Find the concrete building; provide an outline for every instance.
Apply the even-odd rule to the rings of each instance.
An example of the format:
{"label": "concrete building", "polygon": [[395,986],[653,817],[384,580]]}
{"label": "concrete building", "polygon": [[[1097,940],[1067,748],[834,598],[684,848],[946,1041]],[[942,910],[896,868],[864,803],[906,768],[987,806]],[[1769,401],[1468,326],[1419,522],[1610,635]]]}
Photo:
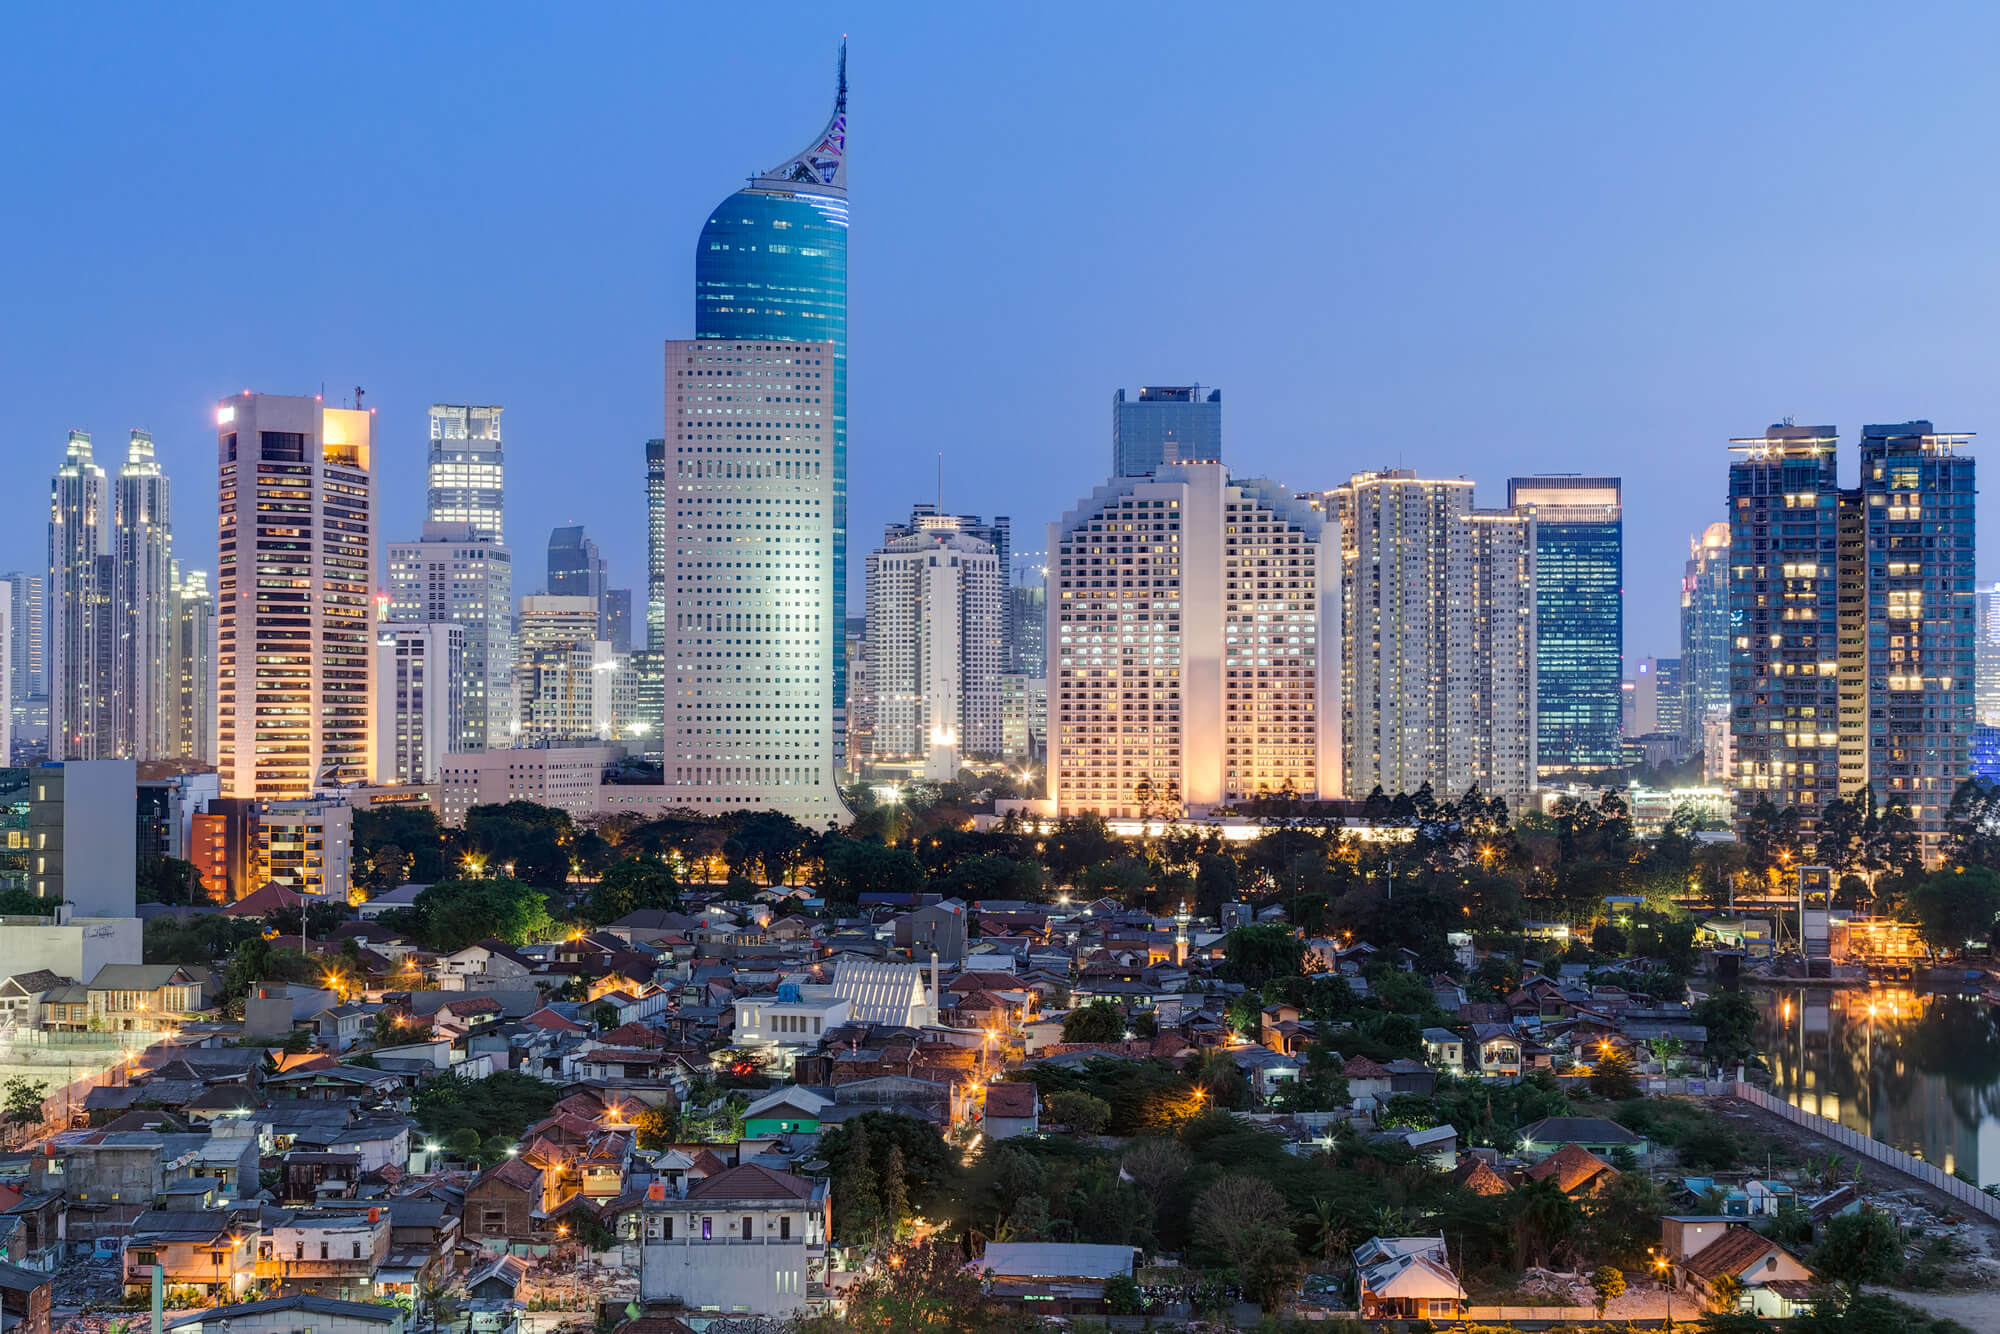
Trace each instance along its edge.
{"label": "concrete building", "polygon": [[334,797],[260,802],[255,817],[253,889],[268,881],[280,885],[306,898],[346,903],[351,889],[350,851],[352,810],[345,801]]}
{"label": "concrete building", "polygon": [[157,461],[150,432],[134,429],[130,434],[127,458],[116,479],[114,551],[118,565],[117,584],[123,623],[120,659],[121,727],[130,755],[143,761],[179,755],[179,638],[174,618],[177,589],[173,571],[169,482]]}
{"label": "concrete building", "polygon": [[1623,624],[1622,507],[1620,478],[1603,476],[1543,475],[1508,479],[1508,510],[1536,518],[1535,582],[1537,766],[1542,773],[1585,773],[1619,766],[1619,691],[1623,670]]}
{"label": "concrete building", "polygon": [[137,765],[133,760],[47,762],[31,771],[28,833],[33,861],[31,888],[39,898],[62,901],[79,917],[130,918],[135,912],[138,826]]}
{"label": "concrete building", "polygon": [[1335,658],[1321,649],[1335,641],[1333,548],[1313,507],[1265,481],[1232,481],[1220,464],[1190,464],[1106,484],[1049,529],[1049,794],[1062,814],[1169,818],[1265,796],[1339,796],[1338,733],[1332,717]]}
{"label": "concrete building", "polygon": [[1022,764],[1039,761],[1046,752],[1048,695],[1046,679],[1008,671],[1000,676],[1001,718],[1001,758],[1010,763]]}
{"label": "concrete building", "polygon": [[[598,812],[602,773],[616,753],[609,745],[572,747],[522,748],[474,753],[456,753],[442,757],[435,789],[438,814],[443,825],[460,827],[470,806],[524,800],[563,809],[576,819]],[[618,789],[644,793],[647,788]]]}
{"label": "concrete building", "polygon": [[743,1314],[787,1318],[818,1306],[826,1272],[826,1247],[831,1226],[828,1184],[746,1163],[703,1178],[688,1187],[684,1197],[670,1198],[663,1183],[650,1191],[642,1207],[641,1299],[652,1303],[677,1298],[690,1311]]}
{"label": "concrete building", "polygon": [[1142,386],[1135,399],[1128,399],[1124,388],[1114,391],[1112,477],[1127,478],[1149,475],[1162,467],[1194,462],[1220,462],[1222,458],[1221,391],[1194,386]]}
{"label": "concrete building", "polygon": [[173,633],[176,638],[174,661],[176,668],[172,756],[211,766],[216,764],[216,698],[213,650],[215,628],[213,603],[205,570],[188,570],[176,578],[172,610]]}
{"label": "concrete building", "polygon": [[[12,765],[13,739],[15,727],[14,692],[23,686],[18,683],[22,674],[17,673],[11,654],[0,657],[0,760]],[[0,578],[0,647],[10,644],[13,637],[14,600],[11,587],[6,580]]]}
{"label": "concrete building", "polygon": [[710,814],[742,809],[779,809],[816,828],[845,814],[836,785],[835,667],[842,610],[835,568],[835,347],[829,343],[718,340],[674,341],[666,345],[668,441],[673,453],[672,528],[675,544],[668,622],[665,778],[681,805]]}
{"label": "concrete building", "polygon": [[49,755],[54,758],[107,759],[122,755],[119,715],[117,628],[110,619],[116,610],[116,561],[112,554],[113,501],[103,470],[94,460],[89,432],[70,431],[64,461],[52,480],[48,539],[47,632],[49,696]]}
{"label": "concrete building", "polygon": [[1977,640],[1975,648],[1975,713],[1979,725],[2000,728],[2000,583],[1978,587],[1976,591],[1977,621]]}
{"label": "concrete building", "polygon": [[1708,525],[1700,535],[1691,537],[1681,587],[1680,632],[1683,730],[1691,747],[1702,745],[1708,718],[1729,715],[1731,642],[1729,584],[1730,525],[1725,521]]}
{"label": "concrete building", "polygon": [[451,749],[480,750],[508,744],[513,718],[513,668],[516,658],[511,550],[497,541],[480,538],[470,524],[425,523],[421,539],[387,544],[388,618],[400,622],[448,622],[463,627],[462,671],[458,679],[460,733]]}
{"label": "concrete building", "polygon": [[439,763],[463,735],[463,695],[457,684],[464,670],[464,626],[449,622],[382,622],[377,625],[377,695],[378,781],[386,783],[430,783],[436,780]]}
{"label": "concrete building", "polygon": [[664,438],[654,438],[645,443],[648,529],[648,568],[646,618],[646,649],[657,654],[665,649],[669,581],[668,570],[671,560],[669,454]]}
{"label": "concrete building", "polygon": [[44,574],[21,571],[11,571],[0,577],[7,584],[10,615],[8,635],[5,644],[16,701],[46,695]]}
{"label": "concrete building", "polygon": [[474,539],[504,545],[504,454],[500,418],[504,409],[497,405],[432,404],[429,410],[430,433],[426,523],[466,525]]}
{"label": "concrete building", "polygon": [[870,758],[898,760],[942,758],[929,776],[947,781],[957,777],[959,755],[998,755],[1002,747],[1000,676],[1004,658],[1003,567],[989,542],[944,528],[903,533],[867,556],[867,700],[856,699],[854,709],[869,708]]}
{"label": "concrete building", "polygon": [[514,718],[509,731],[516,745],[547,745],[608,738],[613,732],[613,674],[625,669],[599,631],[602,603],[596,598],[574,595],[537,595],[520,598],[519,651],[514,674]]}
{"label": "concrete building", "polygon": [[319,398],[246,394],[217,404],[220,522],[217,628],[218,764],[225,796],[300,797],[328,784],[366,782],[375,772],[373,686],[374,515],[371,411],[327,407]]}
{"label": "concrete building", "polygon": [[1535,575],[1538,535],[1532,506],[1522,511],[1476,511],[1470,481],[1424,479],[1405,469],[1359,474],[1323,498],[1339,532],[1342,766],[1350,795],[1412,793],[1427,782],[1441,798],[1459,796],[1473,785],[1518,805],[1531,792],[1538,763]]}

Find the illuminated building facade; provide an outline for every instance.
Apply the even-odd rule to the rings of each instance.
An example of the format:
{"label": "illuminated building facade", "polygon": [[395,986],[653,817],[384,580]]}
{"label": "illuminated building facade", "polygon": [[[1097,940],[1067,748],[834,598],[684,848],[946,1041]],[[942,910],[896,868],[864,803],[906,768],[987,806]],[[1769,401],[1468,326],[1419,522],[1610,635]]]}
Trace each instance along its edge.
{"label": "illuminated building facade", "polygon": [[307,796],[322,786],[367,782],[374,776],[372,411],[326,407],[319,398],[244,394],[217,405],[220,525],[217,588],[218,765],[223,796],[281,799]]}
{"label": "illuminated building facade", "polygon": [[464,626],[448,622],[390,622],[376,625],[378,781],[385,784],[433,783],[438,775],[440,763],[462,734],[463,695],[455,683],[463,671]]}
{"label": "illuminated building facade", "polygon": [[1689,540],[1689,554],[1681,584],[1680,619],[1682,718],[1683,732],[1690,748],[1702,745],[1705,720],[1730,714],[1731,613],[1729,587],[1730,526],[1719,521]]}
{"label": "illuminated building facade", "polygon": [[48,549],[48,603],[49,757],[56,759],[105,759],[121,755],[117,647],[121,640],[114,627],[116,562],[112,554],[113,500],[103,468],[95,462],[89,432],[69,431],[64,461],[52,480]]}
{"label": "illuminated building facade", "polygon": [[1508,508],[1517,512],[1532,508],[1536,519],[1537,689],[1538,764],[1542,773],[1584,773],[1617,767],[1621,763],[1620,716],[1622,674],[1622,503],[1620,479],[1614,477],[1557,475],[1509,478]]}
{"label": "illuminated building facade", "polygon": [[1320,515],[1305,501],[1264,481],[1232,481],[1220,463],[1160,467],[1150,476],[1113,479],[1050,527],[1048,727],[1049,792],[1061,814],[1172,818],[1261,797],[1339,796],[1338,745],[1332,709],[1334,609],[1322,592],[1330,586],[1331,554]]}
{"label": "illuminated building facade", "polygon": [[504,450],[501,431],[502,406],[435,404],[429,408],[430,438],[426,522],[467,524],[475,538],[504,543]]}
{"label": "illuminated building facade", "polygon": [[993,544],[950,528],[892,529],[892,536],[866,559],[869,758],[898,759],[927,756],[935,746],[953,747],[959,755],[998,755],[1002,749],[1000,678],[1003,662],[1003,568]]}
{"label": "illuminated building facade", "polygon": [[115,481],[117,589],[122,624],[119,638],[120,726],[126,752],[140,761],[179,757],[177,636],[174,623],[175,585],[172,556],[170,485],[155,457],[151,433],[136,429],[130,433],[127,458]]}
{"label": "illuminated building facade", "polygon": [[458,677],[460,735],[452,750],[474,751],[509,745],[513,705],[512,681],[515,658],[513,579],[511,549],[496,541],[477,537],[468,524],[425,524],[420,541],[391,542],[387,549],[388,619],[400,622],[449,622],[463,627],[462,670]]}

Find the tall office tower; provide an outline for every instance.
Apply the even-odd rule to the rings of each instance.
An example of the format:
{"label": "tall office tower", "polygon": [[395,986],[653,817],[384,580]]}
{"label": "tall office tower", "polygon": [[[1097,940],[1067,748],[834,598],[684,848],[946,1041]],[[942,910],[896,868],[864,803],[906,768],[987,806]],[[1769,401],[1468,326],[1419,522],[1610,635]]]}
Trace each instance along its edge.
{"label": "tall office tower", "polygon": [[284,799],[308,796],[318,788],[371,781],[375,772],[371,599],[373,592],[372,411],[328,407],[317,397],[246,394],[217,403],[220,522],[216,620],[217,758],[223,796]]}
{"label": "tall office tower", "polygon": [[[1938,433],[1928,420],[1862,427],[1859,500],[1865,509],[1867,777],[1882,802],[1900,799],[1909,805],[1929,859],[1938,856],[1945,831],[1945,813],[1958,784],[1970,776],[1970,748],[1975,719],[1975,496],[1973,459],[1957,450],[1971,442],[1970,433]],[[1843,723],[1858,731],[1861,719],[1842,715]]]}
{"label": "tall office tower", "polygon": [[156,460],[150,432],[131,431],[127,459],[116,478],[114,539],[121,618],[120,691],[124,716],[121,723],[133,757],[142,761],[178,757],[178,666],[175,660],[178,643],[173,617],[174,588],[169,483]]}
{"label": "tall office tower", "polygon": [[453,751],[477,751],[508,746],[513,713],[512,677],[515,660],[513,579],[510,550],[503,544],[474,536],[470,525],[425,523],[421,540],[392,542],[387,549],[389,619],[400,622],[431,621],[456,623],[464,628],[463,671],[459,678],[461,731]]}
{"label": "tall office tower", "polygon": [[1678,731],[1668,725],[1668,713],[1672,707],[1666,698],[1665,664],[1670,660],[1641,657],[1634,660],[1632,677],[1623,683],[1622,731],[1629,736],[1646,736]]}
{"label": "tall office tower", "polygon": [[1045,679],[1008,671],[1001,676],[1002,759],[1011,763],[1025,763],[1038,760],[1044,752],[1047,733],[1047,683]]}
{"label": "tall office tower", "polygon": [[89,433],[70,431],[63,464],[52,480],[48,541],[47,632],[50,709],[48,754],[55,759],[107,759],[121,756],[117,696],[115,688],[117,636],[100,622],[113,603],[116,567],[112,559],[113,505],[104,470],[94,462]]}
{"label": "tall office tower", "polygon": [[673,560],[669,526],[670,494],[668,452],[665,440],[656,438],[645,442],[647,490],[648,542],[648,568],[646,618],[646,648],[658,654],[666,645],[666,620],[669,583],[667,573]]}
{"label": "tall office tower", "polygon": [[[826,127],[807,148],[757,176],[717,206],[703,226],[695,259],[695,340],[733,343],[774,342],[797,348],[822,342],[832,343],[830,376],[816,384],[818,420],[829,434],[820,463],[828,489],[824,543],[831,560],[829,576],[821,583],[826,606],[818,611],[824,641],[833,763],[844,745],[847,680],[839,630],[847,602],[847,88],[843,42],[834,109]],[[788,753],[780,761],[695,761],[682,767],[707,772],[799,771],[818,762]],[[797,780],[810,786],[829,781],[831,763],[825,773]],[[668,385],[670,420],[676,381],[670,371]],[[820,795],[806,797],[807,807],[817,810]],[[716,408],[716,415],[744,417]],[[675,530],[677,546],[687,534]]]}
{"label": "tall office tower", "polygon": [[504,544],[504,453],[500,421],[502,406],[433,404],[429,409],[430,439],[426,522],[467,524],[476,538]]}
{"label": "tall office tower", "polygon": [[215,682],[212,649],[214,630],[213,604],[205,571],[193,570],[182,573],[177,581],[173,611],[176,648],[174,659],[177,667],[174,754],[212,767],[216,762]]}
{"label": "tall office tower", "polygon": [[627,665],[632,682],[632,713],[628,728],[632,737],[639,741],[644,754],[657,757],[662,753],[663,720],[666,711],[665,680],[662,653],[648,649],[636,649],[628,656]]}
{"label": "tall office tower", "polygon": [[630,653],[632,634],[632,589],[606,589],[604,597],[601,620],[601,632],[616,654],[622,656]]}
{"label": "tall office tower", "polygon": [[465,626],[448,622],[387,622],[376,624],[378,782],[403,784],[436,782],[442,758],[452,750],[463,731],[463,693],[454,685],[463,669]]}
{"label": "tall office tower", "polygon": [[667,437],[675,455],[671,509],[676,558],[668,613],[666,781],[675,788],[674,803],[698,810],[779,809],[818,829],[845,814],[835,783],[837,745],[833,670],[843,618],[835,590],[835,344],[694,340],[666,343]]}
{"label": "tall office tower", "polygon": [[887,541],[866,560],[868,670],[874,758],[927,758],[940,751],[937,778],[955,779],[958,755],[997,755],[1001,748],[999,677],[1002,669],[1002,573],[995,549],[990,543],[946,528],[905,533]]}
{"label": "tall office tower", "polygon": [[1779,808],[1798,806],[1809,831],[1821,806],[1842,793],[1839,571],[1840,500],[1836,428],[1786,425],[1772,426],[1764,435],[1733,440],[1729,482],[1731,518],[1730,566],[1732,738],[1738,823],[1762,797]]}
{"label": "tall office tower", "polygon": [[10,630],[6,645],[14,685],[13,706],[18,720],[26,698],[46,696],[44,643],[45,625],[44,574],[12,571],[0,576],[10,588]]}
{"label": "tall office tower", "polygon": [[1977,641],[1975,649],[1976,675],[1976,718],[1981,725],[2000,727],[2000,583],[1976,588],[1977,622]]}
{"label": "tall office tower", "polygon": [[1731,640],[1729,582],[1730,527],[1725,521],[1709,525],[1698,537],[1691,537],[1681,588],[1680,630],[1683,734],[1690,749],[1702,746],[1706,719],[1727,716],[1731,710],[1730,685]]}
{"label": "tall office tower", "polygon": [[1655,718],[1658,731],[1664,734],[1684,739],[1686,734],[1684,683],[1682,676],[1682,661],[1677,658],[1659,658],[1654,660]]}
{"label": "tall office tower", "polygon": [[530,595],[520,599],[519,651],[514,674],[515,745],[528,745],[611,737],[614,720],[614,674],[627,668],[598,635],[598,603],[585,596]]}
{"label": "tall office tower", "polygon": [[1538,534],[1536,599],[1538,626],[1537,661],[1538,765],[1541,773],[1585,773],[1618,767],[1621,762],[1619,723],[1622,662],[1622,492],[1619,478],[1558,475],[1509,478],[1508,509],[1534,509]]}
{"label": "tall office tower", "polygon": [[[12,698],[14,671],[10,654],[0,654],[0,766],[12,767],[13,719]],[[11,645],[13,627],[13,601],[12,588],[5,578],[0,578],[0,645]]]}
{"label": "tall office tower", "polygon": [[1121,818],[1174,817],[1263,796],[1332,797],[1340,793],[1333,708],[1335,606],[1321,594],[1334,577],[1333,553],[1311,504],[1265,481],[1232,480],[1222,464],[1202,463],[1158,468],[1151,476],[1113,479],[1048,529],[1051,570],[1047,633],[1054,647],[1048,680],[1049,792],[1062,814],[1092,813]]}
{"label": "tall office tower", "polygon": [[848,703],[843,729],[844,745],[839,754],[840,768],[851,778],[862,774],[864,760],[874,754],[873,733],[874,703],[867,666],[866,617],[845,617],[843,655],[849,688]]}
{"label": "tall office tower", "polygon": [[1212,388],[1204,395],[1200,385],[1167,387],[1151,386],[1140,388],[1137,399],[1128,399],[1122,387],[1114,393],[1112,475],[1116,478],[1146,476],[1167,465],[1222,460],[1221,392]]}
{"label": "tall office tower", "polygon": [[1028,676],[1045,677],[1047,664],[1046,636],[1047,592],[1044,584],[1039,582],[1032,585],[1015,584],[1007,589],[1007,613],[1009,629],[1007,670]]}
{"label": "tall office tower", "polygon": [[[1541,581],[1536,578],[1542,551],[1546,550],[1536,511],[1511,508],[1503,511],[1474,510],[1469,517],[1470,654],[1463,664],[1465,705],[1460,717],[1470,726],[1470,777],[1489,795],[1504,795],[1512,802],[1524,801],[1536,786],[1540,749],[1539,709]],[[1449,782],[1447,794],[1464,790]]]}
{"label": "tall office tower", "polygon": [[547,592],[555,596],[590,598],[601,607],[606,589],[606,565],[595,542],[588,537],[583,526],[573,525],[552,529],[547,550]]}
{"label": "tall office tower", "polygon": [[[1535,562],[1540,540],[1533,511],[1475,512],[1470,481],[1421,479],[1406,469],[1358,474],[1325,495],[1321,503],[1338,524],[1342,764],[1348,793],[1412,793],[1428,782],[1439,797],[1457,797],[1474,784],[1517,805],[1528,797],[1537,768],[1536,670],[1520,670],[1515,655],[1536,636]],[[1511,631],[1505,622],[1510,609],[1517,623]]]}

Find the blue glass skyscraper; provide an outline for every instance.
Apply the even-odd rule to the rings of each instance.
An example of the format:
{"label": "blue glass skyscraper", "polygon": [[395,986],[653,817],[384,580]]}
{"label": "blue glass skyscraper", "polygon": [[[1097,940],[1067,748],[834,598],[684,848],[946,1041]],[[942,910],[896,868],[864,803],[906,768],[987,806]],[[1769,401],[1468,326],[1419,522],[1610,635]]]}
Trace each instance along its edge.
{"label": "blue glass skyscraper", "polygon": [[[847,97],[844,43],[841,49],[835,108],[825,130],[807,147],[724,200],[710,215],[700,235],[695,263],[695,339],[833,343],[833,389],[833,605],[827,612],[833,625],[845,615],[847,555],[847,192],[846,171]],[[846,694],[845,658],[835,635],[832,667],[835,719],[844,718]]]}
{"label": "blue glass skyscraper", "polygon": [[1536,517],[1536,617],[1537,758],[1539,774],[1584,773],[1618,767],[1621,762],[1622,604],[1622,504],[1619,478],[1552,475],[1508,479],[1508,507],[1514,510],[1532,509]]}

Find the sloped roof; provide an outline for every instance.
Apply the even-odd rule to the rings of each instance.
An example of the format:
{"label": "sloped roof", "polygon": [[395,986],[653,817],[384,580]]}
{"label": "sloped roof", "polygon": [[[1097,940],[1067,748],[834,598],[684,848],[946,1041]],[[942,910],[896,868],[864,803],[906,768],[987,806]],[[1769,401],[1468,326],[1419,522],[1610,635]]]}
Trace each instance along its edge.
{"label": "sloped roof", "polygon": [[1730,1227],[1713,1242],[1683,1262],[1686,1271],[1706,1282],[1724,1274],[1739,1275],[1772,1250],[1783,1250],[1778,1244],[1745,1227]]}
{"label": "sloped roof", "polygon": [[1559,1189],[1568,1195],[1601,1180],[1608,1180],[1619,1175],[1615,1168],[1577,1143],[1570,1142],[1527,1170],[1526,1176],[1535,1181],[1554,1179]]}
{"label": "sloped roof", "polygon": [[274,881],[267,881],[263,886],[221,910],[221,915],[233,917],[260,917],[278,909],[298,907],[305,901],[300,894]]}
{"label": "sloped roof", "polygon": [[997,1083],[988,1088],[985,1101],[985,1113],[986,1117],[1026,1118],[1037,1115],[1037,1086],[1024,1082]]}
{"label": "sloped roof", "polygon": [[1641,1142],[1640,1137],[1616,1122],[1606,1118],[1588,1117],[1548,1117],[1521,1128],[1519,1134],[1523,1141],[1542,1143],[1570,1143],[1637,1144]]}
{"label": "sloped roof", "polygon": [[1485,1160],[1475,1156],[1468,1156],[1461,1161],[1450,1175],[1454,1183],[1478,1195],[1491,1197],[1509,1193],[1511,1188],[1505,1179]]}
{"label": "sloped roof", "polygon": [[1034,1242],[1026,1243],[1006,1243],[990,1242],[981,1260],[975,1262],[990,1274],[1004,1278],[1028,1278],[1045,1279],[1068,1278],[1108,1279],[1115,1276],[1129,1276],[1133,1273],[1135,1250],[1132,1246],[1116,1245]]}
{"label": "sloped roof", "polygon": [[803,1178],[752,1164],[744,1164],[712,1175],[689,1187],[686,1198],[693,1200],[811,1200],[813,1192],[812,1184]]}

